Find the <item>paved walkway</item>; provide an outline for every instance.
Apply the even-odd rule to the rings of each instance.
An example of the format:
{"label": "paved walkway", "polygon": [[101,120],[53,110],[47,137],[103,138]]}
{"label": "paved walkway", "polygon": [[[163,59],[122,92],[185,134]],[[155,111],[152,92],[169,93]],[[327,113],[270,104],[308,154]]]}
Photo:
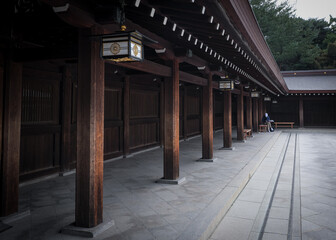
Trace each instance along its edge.
{"label": "paved walkway", "polygon": [[[188,180],[182,185],[173,185],[155,184],[154,181],[162,177],[162,149],[158,148],[154,150],[138,154],[133,157],[104,163],[104,221],[112,219],[116,222],[114,226],[94,239],[184,239],[257,239],[261,236],[265,239],[287,239],[288,231],[294,238],[297,230],[301,230],[296,223],[300,222],[302,213],[302,239],[335,239],[336,187],[335,153],[336,149],[336,130],[295,131],[287,132],[261,133],[243,143],[234,141],[235,151],[220,150],[222,143],[222,132],[216,133],[214,139],[214,156],[218,158],[214,163],[195,161],[201,157],[201,138],[196,138],[180,143],[180,175]],[[20,187],[20,210],[30,209],[31,215],[11,223],[12,228],[0,234],[0,239],[84,239],[58,233],[62,227],[74,222],[75,196],[75,174],[64,177],[57,177],[37,183]],[[301,196],[302,201],[296,202],[292,196]],[[299,215],[299,220],[295,219]]]}
{"label": "paved walkway", "polygon": [[315,239],[332,240],[336,239],[336,130],[324,130],[300,130],[284,131],[281,135],[256,172],[210,237],[211,240],[250,239],[269,239],[273,240],[302,239]]}

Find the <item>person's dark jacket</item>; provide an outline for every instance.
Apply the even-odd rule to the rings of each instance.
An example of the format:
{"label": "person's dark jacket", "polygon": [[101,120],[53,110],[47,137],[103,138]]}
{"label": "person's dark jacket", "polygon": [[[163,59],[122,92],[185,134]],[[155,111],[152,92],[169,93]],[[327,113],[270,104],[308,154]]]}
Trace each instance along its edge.
{"label": "person's dark jacket", "polygon": [[263,116],[262,121],[264,123],[266,123],[270,121],[270,117],[268,115],[267,117]]}

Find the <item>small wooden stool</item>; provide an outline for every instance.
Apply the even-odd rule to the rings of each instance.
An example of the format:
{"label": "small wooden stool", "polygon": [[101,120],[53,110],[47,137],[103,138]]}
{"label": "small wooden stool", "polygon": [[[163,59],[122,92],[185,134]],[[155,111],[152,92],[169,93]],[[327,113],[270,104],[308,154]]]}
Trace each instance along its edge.
{"label": "small wooden stool", "polygon": [[259,126],[259,132],[262,132],[262,130],[265,132],[267,132],[267,125],[262,124],[260,125]]}

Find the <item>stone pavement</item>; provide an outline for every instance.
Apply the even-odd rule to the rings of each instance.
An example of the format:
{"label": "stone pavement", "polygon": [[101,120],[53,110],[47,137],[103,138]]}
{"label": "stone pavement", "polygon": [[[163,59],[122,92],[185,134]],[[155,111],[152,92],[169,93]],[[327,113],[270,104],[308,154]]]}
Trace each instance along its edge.
{"label": "stone pavement", "polygon": [[300,158],[301,180],[301,203],[302,225],[302,239],[306,240],[315,239],[336,239],[336,135],[335,131],[322,133],[315,132],[300,134]]}
{"label": "stone pavement", "polygon": [[[234,141],[235,151],[221,150],[222,142],[222,132],[214,133],[214,156],[218,159],[214,162],[196,162],[201,156],[201,138],[197,137],[180,143],[180,176],[187,179],[183,185],[174,185],[154,184],[155,180],[161,178],[163,162],[161,148],[137,154],[130,158],[107,162],[104,166],[104,221],[115,220],[115,225],[94,239],[208,239],[255,239],[259,238],[261,231],[263,239],[287,239],[287,233],[299,228],[297,222],[302,222],[302,239],[335,239],[336,187],[336,171],[334,158],[336,149],[336,130],[293,130],[288,132],[261,133],[243,143]],[[56,177],[37,183],[20,186],[20,210],[30,209],[31,215],[10,223],[14,227],[0,234],[0,239],[82,239],[84,238],[60,234],[60,229],[74,221],[75,199],[75,174],[63,177]],[[301,192],[301,202],[293,201],[298,198]]]}
{"label": "stone pavement", "polygon": [[226,239],[270,239],[274,240],[281,239],[331,239],[336,239],[336,137],[336,131],[332,129],[328,130],[316,129],[289,130],[283,132],[249,182],[210,237],[211,240]]}

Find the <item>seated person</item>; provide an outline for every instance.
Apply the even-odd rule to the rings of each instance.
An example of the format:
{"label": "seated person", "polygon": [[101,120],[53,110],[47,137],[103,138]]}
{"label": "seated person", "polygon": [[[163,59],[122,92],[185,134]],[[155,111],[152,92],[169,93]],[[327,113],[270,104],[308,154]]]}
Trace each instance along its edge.
{"label": "seated person", "polygon": [[273,131],[272,125],[271,127],[271,122],[273,122],[268,115],[268,113],[265,113],[265,114],[262,119],[262,121],[266,126],[267,124],[267,129],[269,133],[272,129]]}

